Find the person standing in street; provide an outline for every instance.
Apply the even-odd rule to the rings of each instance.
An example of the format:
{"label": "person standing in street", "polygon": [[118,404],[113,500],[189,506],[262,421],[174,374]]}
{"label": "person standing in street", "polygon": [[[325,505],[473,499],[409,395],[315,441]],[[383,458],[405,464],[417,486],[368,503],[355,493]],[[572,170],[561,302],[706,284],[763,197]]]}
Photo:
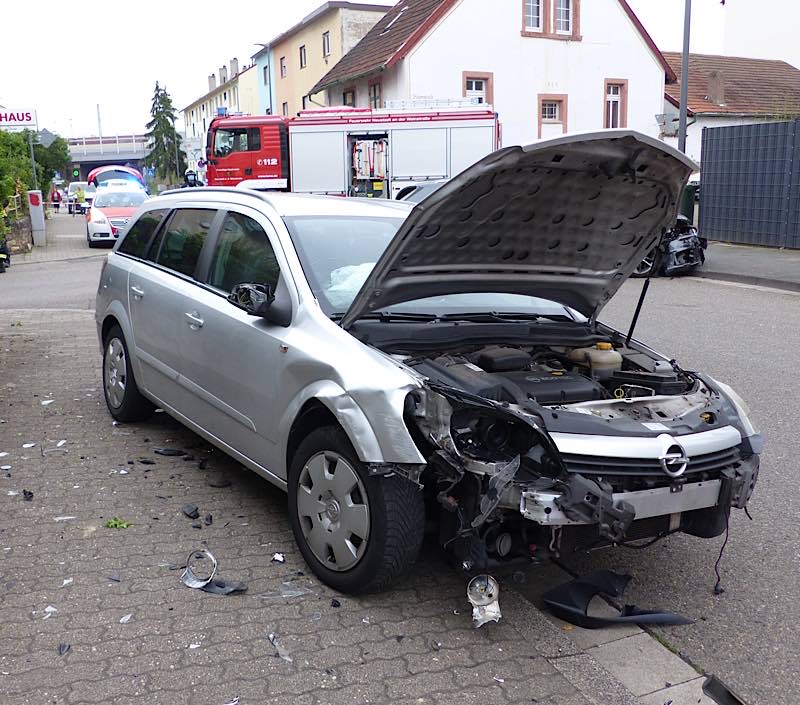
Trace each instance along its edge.
{"label": "person standing in street", "polygon": [[60,205],[62,200],[62,196],[58,188],[54,187],[52,192],[51,199],[52,204],[54,209],[56,213],[60,212]]}
{"label": "person standing in street", "polygon": [[73,217],[79,209],[82,215],[84,211],[85,197],[85,193],[82,187],[79,186],[75,194],[75,204],[72,213]]}

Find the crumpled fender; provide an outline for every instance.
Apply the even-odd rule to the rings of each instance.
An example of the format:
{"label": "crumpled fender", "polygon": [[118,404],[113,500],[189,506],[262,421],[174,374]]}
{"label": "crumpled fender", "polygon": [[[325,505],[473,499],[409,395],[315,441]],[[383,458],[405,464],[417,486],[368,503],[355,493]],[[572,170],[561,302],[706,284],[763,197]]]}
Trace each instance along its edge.
{"label": "crumpled fender", "polygon": [[403,421],[403,400],[408,390],[394,390],[391,394],[400,402],[390,404],[395,413],[368,417],[361,405],[337,383],[329,380],[322,380],[313,383],[302,389],[287,408],[280,425],[279,434],[281,441],[281,457],[286,457],[287,443],[291,427],[304,404],[312,399],[317,399],[330,410],[344,430],[361,461],[368,463],[425,464],[425,459],[416,447]]}

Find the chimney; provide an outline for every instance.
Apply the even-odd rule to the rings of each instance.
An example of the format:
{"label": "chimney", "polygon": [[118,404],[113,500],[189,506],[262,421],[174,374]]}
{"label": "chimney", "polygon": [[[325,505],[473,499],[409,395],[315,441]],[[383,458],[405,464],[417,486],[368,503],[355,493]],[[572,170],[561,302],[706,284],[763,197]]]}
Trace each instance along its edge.
{"label": "chimney", "polygon": [[212,73],[212,74],[208,76],[208,85],[209,91],[213,91],[216,87],[216,78],[215,74]]}
{"label": "chimney", "polygon": [[228,67],[223,66],[219,68],[220,84],[221,85],[227,82],[228,81],[227,68]]}
{"label": "chimney", "polygon": [[239,72],[239,65],[238,58],[233,58],[230,62],[230,73],[231,77],[236,76]]}
{"label": "chimney", "polygon": [[709,73],[708,80],[708,100],[716,104],[721,106],[725,104],[724,82],[724,77],[721,71],[714,70]]}

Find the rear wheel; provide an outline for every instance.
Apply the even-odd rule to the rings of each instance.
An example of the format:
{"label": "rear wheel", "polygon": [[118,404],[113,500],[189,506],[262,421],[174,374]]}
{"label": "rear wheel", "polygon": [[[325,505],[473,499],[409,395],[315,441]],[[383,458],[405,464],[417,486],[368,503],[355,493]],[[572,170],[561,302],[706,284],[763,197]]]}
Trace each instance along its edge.
{"label": "rear wheel", "polygon": [[652,250],[647,253],[641,262],[637,266],[631,276],[636,277],[646,277],[655,274],[654,270],[656,250]]}
{"label": "rear wheel", "polygon": [[103,360],[103,387],[108,410],[115,419],[122,422],[142,421],[150,417],[155,412],[155,406],[141,394],[137,386],[124,336],[120,327],[115,325],[109,331],[105,338]]}
{"label": "rear wheel", "polygon": [[370,476],[341,429],[330,426],[312,431],[298,447],[289,470],[289,510],[293,531],[302,555],[315,574],[326,584],[342,592],[352,594],[382,590],[414,564],[419,552],[424,532],[424,507],[422,493],[416,485],[399,476]]}

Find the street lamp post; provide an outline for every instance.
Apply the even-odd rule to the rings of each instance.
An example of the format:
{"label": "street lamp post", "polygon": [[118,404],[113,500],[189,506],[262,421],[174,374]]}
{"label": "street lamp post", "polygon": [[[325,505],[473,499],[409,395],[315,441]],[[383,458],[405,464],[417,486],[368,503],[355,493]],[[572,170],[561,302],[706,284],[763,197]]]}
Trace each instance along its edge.
{"label": "street lamp post", "polygon": [[680,94],[679,119],[678,150],[685,153],[686,149],[687,117],[688,93],[689,69],[689,56],[690,34],[692,0],[685,0],[683,45]]}

